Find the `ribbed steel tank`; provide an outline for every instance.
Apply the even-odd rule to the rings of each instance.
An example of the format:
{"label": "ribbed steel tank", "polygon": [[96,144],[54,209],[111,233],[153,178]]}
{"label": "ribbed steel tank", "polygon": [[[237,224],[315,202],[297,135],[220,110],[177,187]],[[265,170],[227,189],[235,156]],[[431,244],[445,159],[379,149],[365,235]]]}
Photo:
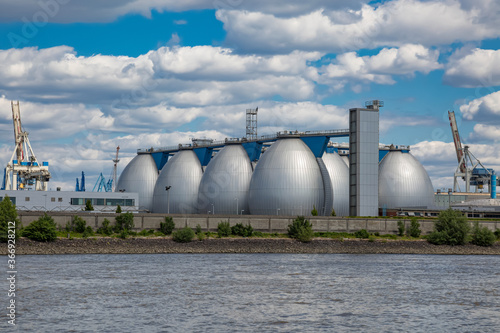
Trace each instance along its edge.
{"label": "ribbed steel tank", "polygon": [[426,171],[422,165],[414,156],[409,153],[403,153],[400,151],[390,151],[382,160],[379,165],[379,207],[390,209],[404,207],[426,207],[433,206],[434,202],[434,192],[432,183]]}
{"label": "ribbed steel tank", "polygon": [[342,155],[341,157],[344,162],[349,169],[350,164],[349,166],[349,156],[345,155]]}
{"label": "ribbed steel tank", "polygon": [[238,144],[228,144],[210,161],[202,177],[199,189],[198,204],[198,209],[199,213],[206,213],[210,211],[216,214],[248,214],[248,194],[249,186],[252,175],[252,166],[248,155],[243,147]]}
{"label": "ribbed steel tank", "polygon": [[277,141],[262,155],[255,169],[250,183],[249,196],[249,208],[252,215],[309,215],[314,205],[318,211],[322,211],[324,203],[324,188],[320,168],[313,153],[302,140],[295,138],[285,138]]}
{"label": "ribbed steel tank", "polygon": [[[332,185],[333,191],[333,207],[337,216],[349,216],[349,169],[346,165],[342,157],[336,153],[327,153],[325,152],[322,157],[328,171]],[[331,212],[327,212],[328,215]]]}
{"label": "ribbed steel tank", "polygon": [[[185,214],[190,214],[197,213],[197,205],[199,185],[203,174],[201,165],[199,160],[195,153],[191,150],[181,150],[168,160],[162,169],[158,178],[154,191],[153,212],[158,213]],[[170,190],[166,191],[166,186],[170,186]]]}
{"label": "ribbed steel tank", "polygon": [[115,187],[115,191],[137,192],[139,201],[139,209],[146,209],[151,211],[153,207],[153,194],[158,175],[158,170],[153,158],[150,154],[139,154],[133,158],[131,162],[125,167],[120,176]]}

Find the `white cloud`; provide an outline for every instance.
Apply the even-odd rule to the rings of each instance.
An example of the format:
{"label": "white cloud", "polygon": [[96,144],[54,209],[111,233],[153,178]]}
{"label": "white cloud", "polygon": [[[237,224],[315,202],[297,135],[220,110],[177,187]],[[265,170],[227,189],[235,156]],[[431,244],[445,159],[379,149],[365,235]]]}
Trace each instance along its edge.
{"label": "white cloud", "polygon": [[500,33],[498,29],[500,18],[491,12],[498,12],[500,5],[492,1],[484,1],[464,6],[457,0],[438,1],[394,0],[378,5],[363,5],[360,10],[347,10],[328,11],[321,9],[298,16],[285,18],[266,13],[235,10],[219,10],[216,14],[218,19],[223,22],[227,35],[226,42],[240,50],[265,53],[278,52],[287,53],[293,50],[310,50],[328,52],[339,52],[385,46],[401,46],[409,41],[426,46],[444,45],[458,41],[466,42],[499,37]]}
{"label": "white cloud", "polygon": [[460,111],[464,119],[469,120],[482,121],[498,123],[500,122],[500,91],[497,91],[488,95],[475,99],[466,104],[460,105]]}
{"label": "white cloud", "polygon": [[351,52],[338,55],[334,62],[320,69],[322,75],[320,81],[333,79],[339,84],[348,80],[351,82],[372,82],[380,84],[394,84],[395,82],[391,75],[400,75],[413,76],[417,71],[426,74],[433,70],[443,67],[438,63],[439,52],[436,50],[431,50],[421,45],[406,44],[398,48],[384,48],[377,55],[359,57],[355,52]]}
{"label": "white cloud", "polygon": [[361,3],[367,2],[367,0],[337,0],[333,1],[327,0],[283,0],[279,1],[257,0],[248,1],[240,0],[118,0],[101,1],[97,0],[87,0],[83,3],[79,1],[59,0],[26,0],[20,1],[0,0],[0,6],[2,10],[0,14],[0,21],[8,22],[21,21],[23,17],[30,21],[40,21],[46,17],[52,22],[64,23],[79,22],[111,22],[122,16],[129,14],[137,14],[150,17],[153,10],[160,12],[178,12],[205,9],[233,9],[265,12],[283,16],[292,16],[306,13],[318,8],[330,9],[347,8],[359,8]]}
{"label": "white cloud", "polygon": [[444,76],[443,81],[447,84],[454,86],[471,88],[478,87],[488,87],[500,85],[500,50],[491,50],[475,48],[466,54],[462,54],[460,49],[455,56],[451,57]]}

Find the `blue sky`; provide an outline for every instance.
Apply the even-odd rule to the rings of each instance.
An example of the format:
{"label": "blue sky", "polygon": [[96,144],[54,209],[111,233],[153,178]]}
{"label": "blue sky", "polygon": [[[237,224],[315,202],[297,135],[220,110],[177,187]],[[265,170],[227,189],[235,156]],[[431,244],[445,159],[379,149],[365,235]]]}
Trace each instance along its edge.
{"label": "blue sky", "polygon": [[53,176],[52,187],[73,188],[75,178],[85,171],[91,185],[101,171],[106,177],[111,173],[114,150],[118,144],[121,148],[120,172],[138,148],[176,145],[193,137],[225,138],[245,136],[244,110],[259,105],[259,134],[270,134],[284,129],[315,130],[347,128],[347,110],[373,99],[382,99],[380,143],[408,145],[430,174],[435,188],[453,187],[452,175],[457,165],[447,115],[447,110],[456,110],[462,139],[486,166],[500,171],[499,142],[500,132],[500,4],[496,1],[451,0],[333,1],[196,0],[182,1],[134,0],[112,1],[25,0],[16,2],[0,0],[0,163],[6,165],[13,151],[10,100],[20,100],[23,123],[38,158],[51,163]]}

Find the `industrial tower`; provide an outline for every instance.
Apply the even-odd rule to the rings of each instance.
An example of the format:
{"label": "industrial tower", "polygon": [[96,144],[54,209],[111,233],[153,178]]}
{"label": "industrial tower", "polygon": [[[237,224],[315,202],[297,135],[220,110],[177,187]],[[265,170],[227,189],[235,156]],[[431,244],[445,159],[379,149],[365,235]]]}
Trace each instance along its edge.
{"label": "industrial tower", "polygon": [[11,158],[8,163],[5,169],[4,180],[4,190],[21,190],[33,185],[35,185],[35,190],[40,191],[47,191],[47,182],[52,178],[48,169],[49,163],[45,162],[39,163],[34,153],[28,137],[28,132],[22,130],[19,102],[15,103],[12,101],[11,103],[13,119],[15,143],[15,148]]}
{"label": "industrial tower", "polygon": [[257,117],[258,107],[255,109],[247,109],[246,112],[246,138],[250,140],[256,140],[257,138]]}

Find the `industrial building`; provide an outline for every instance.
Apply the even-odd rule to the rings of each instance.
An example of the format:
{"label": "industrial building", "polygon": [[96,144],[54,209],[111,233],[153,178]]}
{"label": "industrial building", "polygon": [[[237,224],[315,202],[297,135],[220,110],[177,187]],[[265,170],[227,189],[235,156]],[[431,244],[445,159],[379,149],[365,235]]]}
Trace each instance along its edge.
{"label": "industrial building", "polygon": [[[411,154],[409,146],[379,145],[378,140],[378,108],[384,104],[379,101],[371,101],[364,109],[350,109],[350,130],[340,130],[299,132],[295,131],[286,131],[258,138],[256,126],[257,109],[247,110],[247,138],[232,138],[217,142],[205,139],[172,147],[139,149],[138,154],[126,167],[119,178],[116,189],[125,192],[138,192],[141,208],[156,213],[185,214],[201,214],[308,215],[315,208],[321,216],[330,215],[334,212],[338,216],[378,216],[379,208],[388,209],[403,207],[427,208],[434,205],[434,194],[432,184],[424,168]],[[349,138],[349,145],[332,143],[331,138]]]}

